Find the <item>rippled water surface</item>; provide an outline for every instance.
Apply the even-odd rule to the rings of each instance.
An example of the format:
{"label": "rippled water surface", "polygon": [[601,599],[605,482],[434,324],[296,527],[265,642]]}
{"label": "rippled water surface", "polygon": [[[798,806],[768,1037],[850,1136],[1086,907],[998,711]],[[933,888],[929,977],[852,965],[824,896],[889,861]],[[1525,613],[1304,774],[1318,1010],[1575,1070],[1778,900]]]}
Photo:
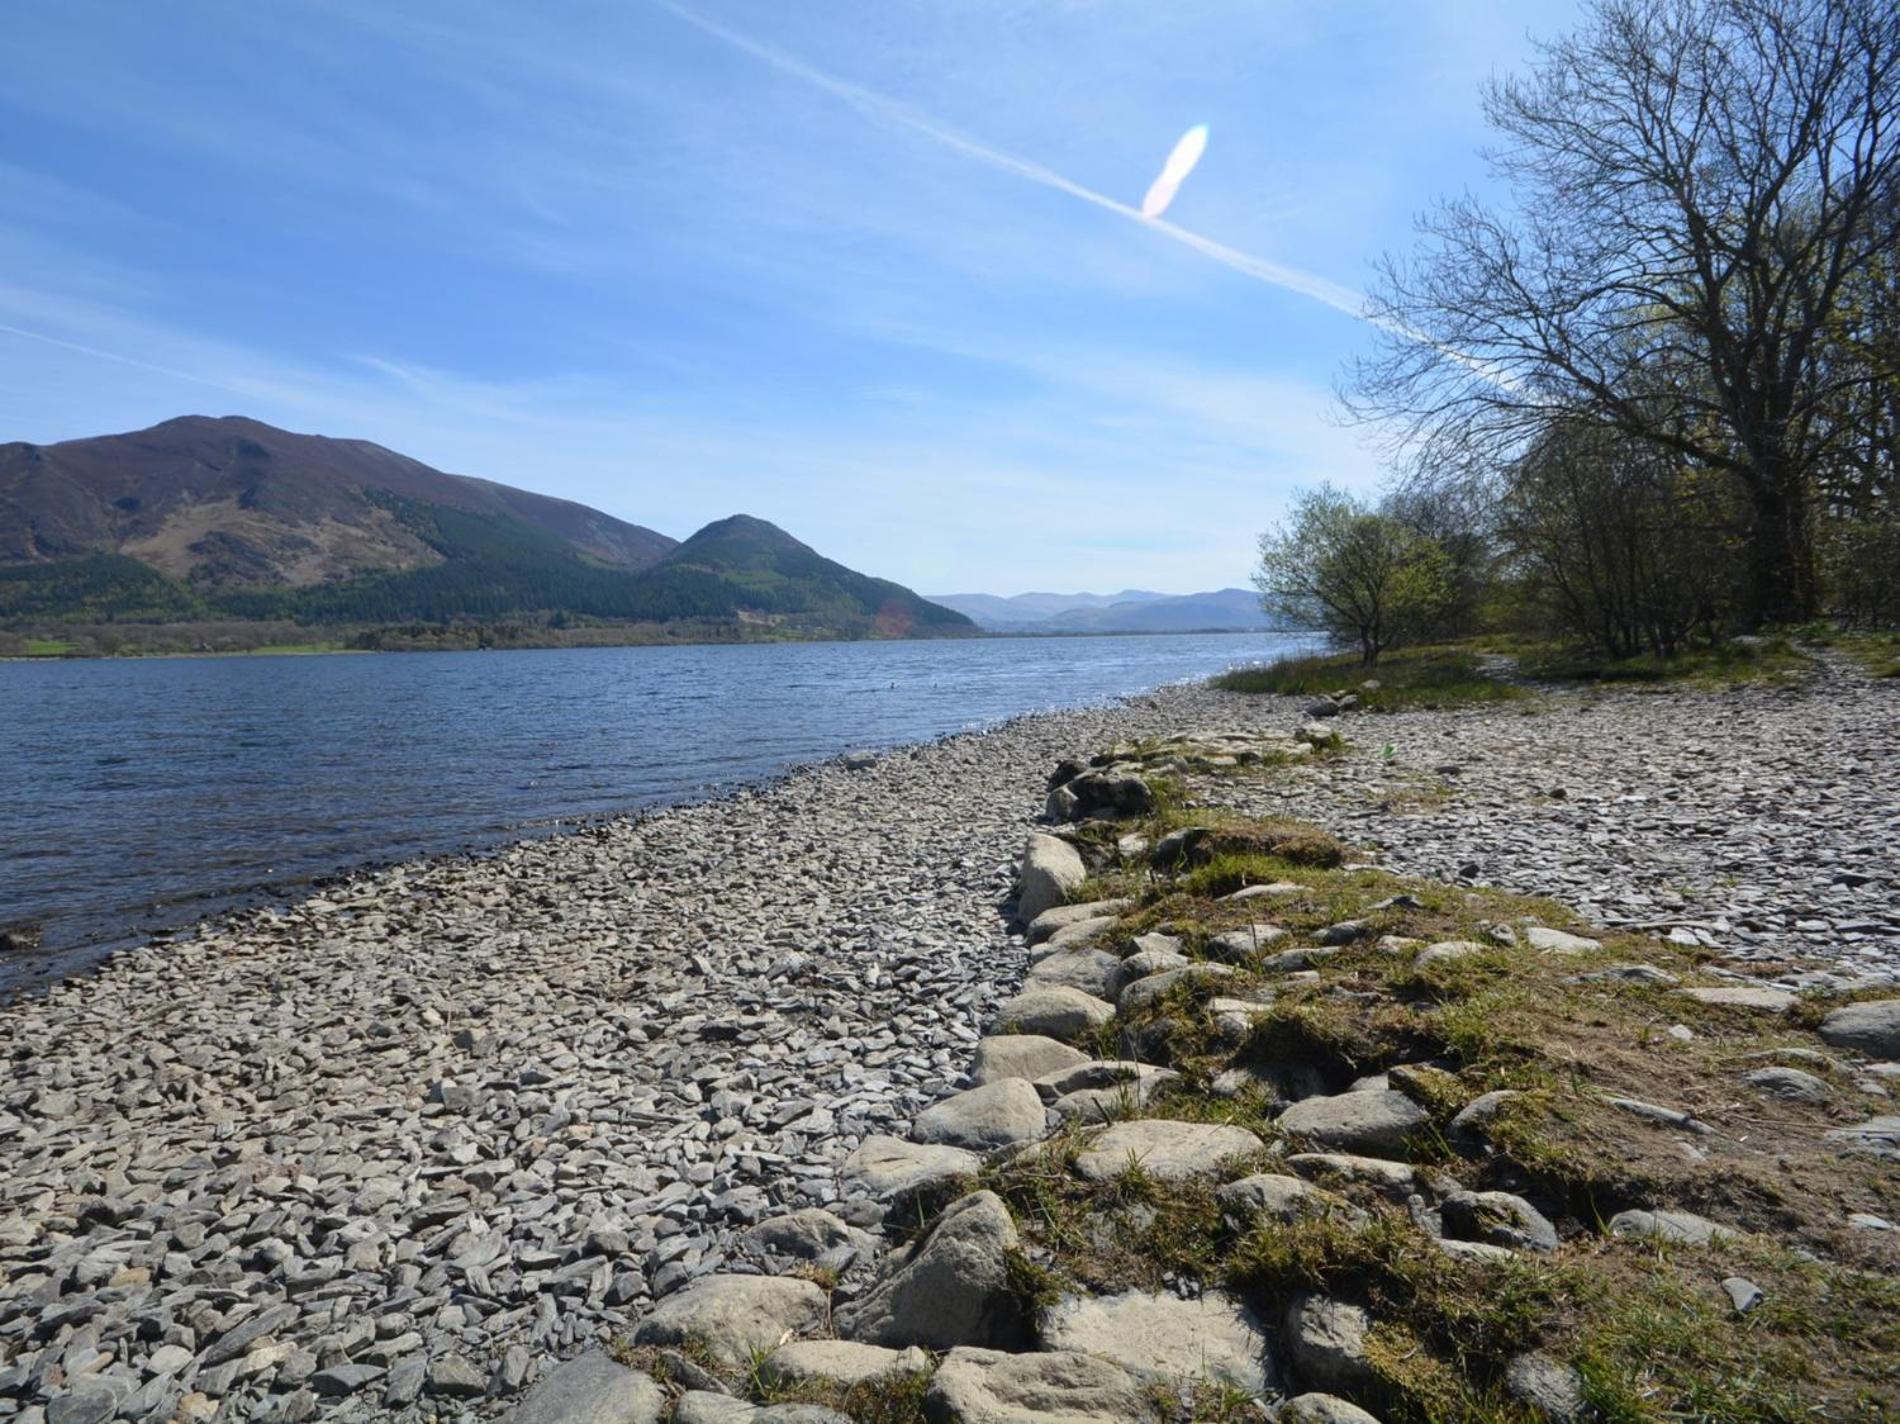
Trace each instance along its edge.
{"label": "rippled water surface", "polygon": [[0,963],[0,987],[96,958],[98,947],[223,908],[258,889],[292,887],[348,866],[476,845],[557,827],[563,822],[701,796],[847,750],[921,740],[1043,709],[1098,702],[1269,656],[1292,641],[1267,634],[551,650],[539,651],[0,663],[0,925],[31,921],[44,927],[45,952]]}

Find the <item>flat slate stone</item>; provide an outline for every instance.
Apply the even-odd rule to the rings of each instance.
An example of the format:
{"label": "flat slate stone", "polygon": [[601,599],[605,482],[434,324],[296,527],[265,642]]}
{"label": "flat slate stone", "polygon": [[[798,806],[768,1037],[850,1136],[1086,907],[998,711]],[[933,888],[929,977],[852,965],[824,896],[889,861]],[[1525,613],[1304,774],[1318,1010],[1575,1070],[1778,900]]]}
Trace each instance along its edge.
{"label": "flat slate stone", "polygon": [[986,1036],[978,1045],[971,1075],[975,1087],[1010,1078],[1033,1081],[1053,1072],[1089,1061],[1086,1053],[1047,1036],[1022,1034]]}
{"label": "flat slate stone", "polygon": [[508,1417],[509,1424],[657,1424],[666,1403],[666,1395],[649,1375],[616,1363],[600,1351],[591,1351],[557,1366],[536,1385]]}
{"label": "flat slate stone", "polygon": [[1767,1066],[1744,1073],[1740,1080],[1765,1095],[1789,1101],[1816,1103],[1824,1102],[1832,1093],[1824,1080],[1798,1069],[1778,1066]]}
{"label": "flat slate stone", "polygon": [[1277,1388],[1263,1327],[1250,1309],[1238,1299],[1215,1289],[1192,1301],[1169,1294],[1126,1293],[1107,1297],[1069,1296],[1044,1312],[1039,1336],[1046,1349],[1084,1353],[1108,1360],[1140,1379],[1205,1382],[1235,1388],[1257,1397]]}
{"label": "flat slate stone", "polygon": [[1738,986],[1691,986],[1675,991],[1706,1005],[1740,1008],[1779,1014],[1787,1012],[1797,1001],[1797,996],[1787,991],[1766,987]]}
{"label": "flat slate stone", "polygon": [[1599,941],[1557,929],[1543,926],[1530,926],[1525,931],[1526,940],[1532,948],[1546,953],[1571,954],[1595,951],[1601,947]]}
{"label": "flat slate stone", "polygon": [[1307,1393],[1291,1399],[1282,1407],[1277,1419],[1279,1424],[1381,1424],[1378,1419],[1356,1405],[1335,1395],[1318,1393]]}
{"label": "flat slate stone", "polygon": [[926,1414],[936,1424],[1156,1424],[1160,1417],[1159,1406],[1132,1375],[1110,1362],[1074,1352],[1016,1354],[967,1347],[951,1350],[937,1369],[926,1396]]}
{"label": "flat slate stone", "polygon": [[1261,1150],[1261,1141],[1252,1133],[1234,1126],[1151,1119],[1115,1123],[1093,1139],[1077,1159],[1076,1169],[1084,1178],[1095,1181],[1111,1180],[1127,1171],[1132,1161],[1158,1180],[1175,1181],[1215,1174],[1226,1161]]}
{"label": "flat slate stone", "polygon": [[921,1142],[980,1151],[989,1151],[1039,1140],[1045,1135],[1046,1115],[1043,1101],[1034,1086],[1021,1078],[1009,1078],[952,1095],[920,1113],[913,1124],[913,1135]]}
{"label": "flat slate stone", "polygon": [[826,1326],[827,1300],[815,1284],[802,1279],[751,1275],[710,1275],[661,1300],[638,1326],[633,1337],[636,1344],[664,1346],[700,1343],[728,1367],[748,1366],[755,1353],[772,1350],[791,1337],[818,1332]]}
{"label": "flat slate stone", "polygon": [[1369,1155],[1397,1155],[1403,1153],[1410,1135],[1430,1123],[1430,1113],[1403,1093],[1389,1088],[1378,1089],[1305,1099],[1285,1109],[1275,1124],[1292,1136],[1345,1152]]}
{"label": "flat slate stone", "polygon": [[1885,1115],[1874,1117],[1854,1126],[1829,1130],[1825,1135],[1827,1139],[1842,1144],[1848,1151],[1887,1158],[1900,1159],[1900,1116]]}
{"label": "flat slate stone", "polygon": [[1308,886],[1295,882],[1280,881],[1243,887],[1223,897],[1223,902],[1247,902],[1257,900],[1271,901],[1298,897],[1308,892]]}

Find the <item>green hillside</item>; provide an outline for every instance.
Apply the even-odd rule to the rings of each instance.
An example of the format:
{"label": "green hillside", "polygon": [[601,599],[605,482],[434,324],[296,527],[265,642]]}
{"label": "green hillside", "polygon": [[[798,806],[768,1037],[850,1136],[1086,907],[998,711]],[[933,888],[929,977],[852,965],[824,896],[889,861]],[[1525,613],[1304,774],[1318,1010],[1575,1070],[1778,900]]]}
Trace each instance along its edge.
{"label": "green hillside", "polygon": [[484,514],[380,492],[370,497],[440,558],[428,566],[301,587],[242,585],[174,579],[122,554],[96,554],[70,560],[0,567],[0,620],[50,622],[178,622],[209,619],[271,620],[331,626],[569,618],[648,624],[737,622],[803,636],[915,636],[970,633],[975,627],[966,617],[926,601],[900,585],[857,573],[822,556],[765,521],[738,515],[710,526],[645,570],[633,572],[592,559],[555,534],[507,515]]}

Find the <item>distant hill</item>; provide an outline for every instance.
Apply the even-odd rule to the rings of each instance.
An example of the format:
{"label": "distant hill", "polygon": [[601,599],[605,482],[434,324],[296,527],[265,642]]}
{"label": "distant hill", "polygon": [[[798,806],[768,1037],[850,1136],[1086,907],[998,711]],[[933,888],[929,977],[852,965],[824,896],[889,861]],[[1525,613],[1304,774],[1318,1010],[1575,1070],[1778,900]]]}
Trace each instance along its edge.
{"label": "distant hill", "polygon": [[0,621],[175,622],[220,619],[356,625],[585,619],[656,625],[731,625],[756,632],[827,636],[901,636],[975,632],[972,622],[893,583],[864,576],[827,559],[767,522],[740,515],[709,525],[684,543],[579,504],[441,471],[368,442],[293,434],[243,418],[183,417],[140,432],[40,446],[0,445]]}
{"label": "distant hill", "polygon": [[1247,589],[1229,588],[1206,593],[1173,596],[1137,591],[1114,595],[1065,595],[1034,593],[1005,598],[989,595],[938,595],[935,601],[969,615],[982,627],[991,631],[1022,633],[1061,633],[1239,631],[1271,630],[1277,625],[1261,610],[1258,595]]}
{"label": "distant hill", "polygon": [[1108,607],[1112,605],[1144,603],[1165,599],[1167,595],[1136,590],[1126,590],[1116,594],[1063,594],[1032,592],[1007,597],[984,594],[929,595],[935,602],[965,614],[987,629],[1008,630],[1042,622],[1055,615],[1075,609]]}
{"label": "distant hill", "polygon": [[101,553],[123,554],[171,578],[201,586],[302,587],[362,575],[428,567],[448,557],[401,510],[436,507],[491,521],[514,521],[609,567],[638,570],[656,563],[678,541],[584,506],[479,479],[447,474],[370,442],[296,434],[240,417],[186,416],[137,432],[44,445],[0,444],[0,564],[54,561]]}
{"label": "distant hill", "polygon": [[975,632],[975,624],[962,614],[926,600],[899,584],[861,574],[822,556],[771,523],[745,515],[735,515],[705,526],[636,579],[647,596],[681,610],[672,616],[723,616],[719,611],[730,609],[839,626],[865,624],[864,630],[882,636],[910,636]]}

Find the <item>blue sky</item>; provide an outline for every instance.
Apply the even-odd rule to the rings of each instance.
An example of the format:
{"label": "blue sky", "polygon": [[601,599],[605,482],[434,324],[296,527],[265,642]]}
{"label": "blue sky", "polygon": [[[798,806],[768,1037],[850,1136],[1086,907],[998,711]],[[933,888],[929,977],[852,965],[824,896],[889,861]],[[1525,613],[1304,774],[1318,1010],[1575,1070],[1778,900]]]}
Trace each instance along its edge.
{"label": "blue sky", "polygon": [[[1220,0],[380,0],[9,1],[0,11],[0,49],[13,58],[0,98],[0,439],[50,440],[143,426],[179,413],[246,414],[289,428],[372,439],[442,467],[578,499],[677,536],[738,510],[772,519],[834,558],[933,592],[1207,587],[1245,582],[1255,538],[1302,483],[1379,484],[1377,440],[1339,421],[1333,382],[1369,333],[1342,310],[1381,250],[1407,246],[1412,215],[1438,194],[1484,185],[1477,87],[1573,19],[1569,3]],[[1109,204],[1137,205],[1175,139],[1196,122],[1210,126],[1209,150],[1157,230]]]}

